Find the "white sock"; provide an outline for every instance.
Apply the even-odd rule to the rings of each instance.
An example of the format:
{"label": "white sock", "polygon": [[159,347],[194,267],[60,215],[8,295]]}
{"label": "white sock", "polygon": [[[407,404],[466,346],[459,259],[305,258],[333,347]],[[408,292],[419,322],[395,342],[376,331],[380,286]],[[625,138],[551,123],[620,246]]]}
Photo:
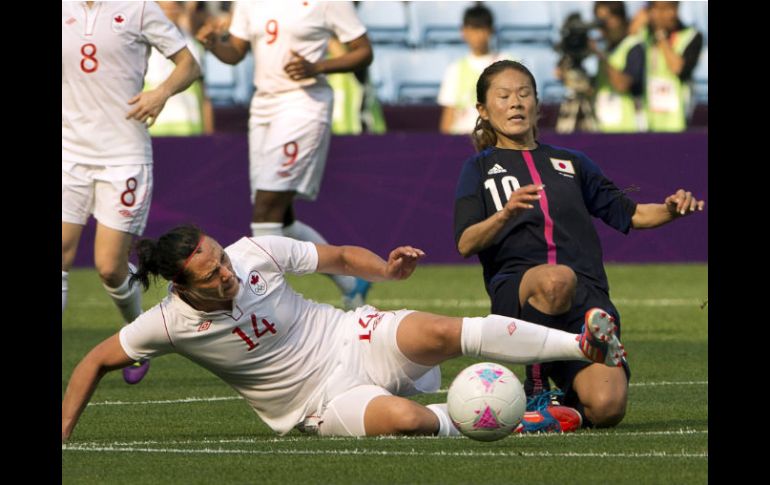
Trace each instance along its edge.
{"label": "white sock", "polygon": [[463,355],[496,359],[511,363],[524,364],[562,360],[578,360],[589,361],[580,350],[574,334],[509,317],[497,315],[489,315],[485,317],[464,318],[461,333],[461,346]]}
{"label": "white sock", "polygon": [[441,403],[437,404],[432,404],[425,406],[438,417],[439,423],[439,429],[436,434],[438,436],[457,436],[461,435],[460,431],[453,424],[448,414],[447,403]]}
{"label": "white sock", "polygon": [[283,234],[282,228],[283,224],[279,222],[270,222],[256,223],[252,222],[250,225],[253,237],[261,236],[266,235],[271,235],[282,236]]}
{"label": "white sock", "polygon": [[[329,244],[313,227],[296,220],[292,224],[283,228],[283,235],[299,240],[321,244]],[[342,275],[327,275],[333,280],[343,294],[350,293],[355,287],[356,281],[355,277]]]}
{"label": "white sock", "polygon": [[121,285],[116,288],[112,288],[103,283],[105,289],[112,299],[118,308],[126,324],[133,322],[142,312],[141,299],[141,293],[140,284],[137,283],[129,287],[130,275],[136,271],[135,266],[129,262],[129,274]]}
{"label": "white sock", "polygon": [[64,271],[61,272],[62,276],[62,314],[66,306],[68,291],[68,272]]}

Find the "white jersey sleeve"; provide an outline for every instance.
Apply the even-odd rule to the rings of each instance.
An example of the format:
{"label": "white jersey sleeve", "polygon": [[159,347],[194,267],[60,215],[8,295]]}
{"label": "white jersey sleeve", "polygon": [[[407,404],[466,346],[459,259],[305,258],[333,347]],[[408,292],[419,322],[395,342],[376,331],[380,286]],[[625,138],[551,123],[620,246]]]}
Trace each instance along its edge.
{"label": "white jersey sleeve", "polygon": [[329,30],[333,31],[335,35],[341,42],[346,43],[356,39],[366,33],[366,28],[357,16],[353,2],[326,2],[326,7],[325,16]]}
{"label": "white jersey sleeve", "polygon": [[170,339],[165,315],[162,302],[141,315],[130,324],[123,327],[119,333],[119,339],[122,347],[128,356],[136,361],[159,356],[167,353],[174,352],[174,346]]}
{"label": "white jersey sleeve", "polygon": [[233,12],[229,29],[229,33],[243,40],[249,41],[252,36],[250,24],[249,10],[247,9],[246,2],[240,1],[236,1],[233,5]]}
{"label": "white jersey sleeve", "polygon": [[313,273],[317,270],[318,264],[318,255],[316,247],[314,243],[306,241],[301,241],[287,237],[275,236],[261,236],[248,238],[256,246],[273,260],[282,273],[303,274]]}
{"label": "white jersey sleeve", "polygon": [[186,42],[182,33],[172,22],[170,22],[156,2],[145,2],[144,9],[141,21],[141,35],[148,43],[160,51],[167,59],[186,47]]}

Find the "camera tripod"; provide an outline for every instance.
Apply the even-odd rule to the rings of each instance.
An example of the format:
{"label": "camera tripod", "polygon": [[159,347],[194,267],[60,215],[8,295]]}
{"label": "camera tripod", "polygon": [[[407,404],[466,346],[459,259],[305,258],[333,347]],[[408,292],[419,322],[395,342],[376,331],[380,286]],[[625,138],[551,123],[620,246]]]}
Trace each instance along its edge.
{"label": "camera tripod", "polygon": [[565,97],[560,106],[556,126],[556,132],[566,134],[573,133],[578,127],[581,131],[592,132],[597,131],[597,122],[594,111],[590,94],[591,92],[591,85],[587,75],[581,69],[567,69],[564,79],[564,84],[567,90]]}

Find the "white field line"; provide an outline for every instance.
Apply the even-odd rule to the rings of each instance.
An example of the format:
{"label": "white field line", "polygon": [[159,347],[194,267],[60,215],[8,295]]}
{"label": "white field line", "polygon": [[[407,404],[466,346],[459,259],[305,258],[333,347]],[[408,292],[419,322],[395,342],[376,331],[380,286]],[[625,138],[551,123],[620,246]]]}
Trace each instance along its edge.
{"label": "white field line", "polygon": [[[111,401],[91,402],[88,406],[119,405],[138,405],[161,404],[169,404],[190,403],[203,402],[226,401],[240,400],[241,398],[237,396],[214,396],[212,397],[192,397],[170,400],[129,401]],[[630,383],[630,387],[664,386],[687,385],[708,385],[708,381],[662,381],[658,382],[648,382]],[[448,389],[441,389],[434,394],[446,393]]]}
{"label": "white field line", "polygon": [[[150,440],[105,443],[97,442],[90,442],[78,443],[67,446],[94,447],[106,446],[117,447],[130,447],[154,445],[190,445],[231,444],[235,443],[244,444],[266,444],[273,443],[280,444],[318,442],[331,442],[340,441],[345,442],[368,441],[411,441],[454,440],[463,440],[467,438],[460,436],[447,437],[429,436],[383,436],[366,438],[348,437],[316,437],[312,436],[288,437],[263,438],[250,437],[225,439],[179,440],[166,440],[162,441]],[[515,434],[507,439],[540,439],[558,437],[566,439],[592,437],[590,438],[626,437],[661,436],[695,436],[708,434],[708,430],[680,429],[679,430],[628,432],[597,432],[586,430],[576,433],[549,433]]]}
{"label": "white field line", "polygon": [[539,452],[487,451],[489,452],[471,451],[449,452],[445,451],[427,452],[413,450],[409,451],[394,451],[374,450],[362,448],[330,450],[264,450],[218,449],[206,448],[200,449],[148,448],[100,446],[63,445],[61,450],[74,451],[111,452],[137,452],[171,454],[230,454],[265,455],[331,455],[396,456],[439,457],[525,457],[542,458],[546,457],[603,458],[708,458],[708,452],[694,453],[673,453],[662,451],[652,451],[641,453],[623,453],[589,452],[584,453],[568,452],[563,453]]}
{"label": "white field line", "polygon": [[[416,309],[428,307],[473,308],[490,308],[490,302],[487,298],[473,299],[447,299],[441,298],[429,299],[402,299],[372,298],[367,302],[379,308],[405,308]],[[613,298],[612,300],[616,305],[627,306],[655,307],[666,306],[699,306],[703,303],[703,299],[693,298],[685,298],[673,299],[669,298],[649,299]],[[107,298],[85,298],[77,303],[88,305],[103,305],[107,306],[112,304]],[[320,299],[321,302],[336,305],[340,301],[332,299]]]}

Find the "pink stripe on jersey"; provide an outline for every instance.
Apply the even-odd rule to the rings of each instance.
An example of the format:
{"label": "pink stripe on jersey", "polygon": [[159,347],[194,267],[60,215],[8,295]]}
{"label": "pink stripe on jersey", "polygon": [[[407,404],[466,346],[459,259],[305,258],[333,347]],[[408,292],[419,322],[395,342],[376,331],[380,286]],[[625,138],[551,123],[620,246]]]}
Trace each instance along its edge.
{"label": "pink stripe on jersey", "polygon": [[280,265],[277,262],[267,250],[266,250],[260,245],[254,241],[250,238],[247,239],[254,244],[267,254],[275,264],[278,268],[281,273],[283,273],[284,272]]}
{"label": "pink stripe on jersey", "polygon": [[[541,193],[540,206],[543,212],[545,221],[544,234],[547,246],[547,260],[548,264],[556,264],[556,248],[553,237],[553,221],[550,215],[547,195],[544,189]],[[535,166],[533,158],[530,151],[521,151],[534,184],[538,185],[542,185],[542,181],[538,172]]]}

